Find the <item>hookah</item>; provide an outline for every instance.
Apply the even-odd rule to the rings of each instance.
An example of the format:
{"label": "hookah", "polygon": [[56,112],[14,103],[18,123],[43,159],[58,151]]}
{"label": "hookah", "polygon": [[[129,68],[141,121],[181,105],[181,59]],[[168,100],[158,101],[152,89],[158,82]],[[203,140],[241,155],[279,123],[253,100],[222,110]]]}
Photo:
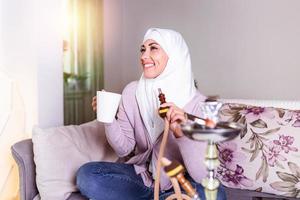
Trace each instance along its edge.
{"label": "hookah", "polygon": [[[223,122],[218,120],[218,112],[222,105],[223,104],[213,99],[208,98],[203,105],[202,110],[204,117],[202,118],[186,113],[185,112],[186,117],[189,121],[186,123],[181,125],[182,132],[191,139],[197,141],[203,141],[207,142],[205,158],[204,162],[208,172],[208,176],[202,180],[201,184],[203,185],[205,192],[205,196],[207,200],[216,200],[219,185],[220,185],[219,181],[215,178],[215,171],[219,165],[218,154],[216,143],[231,140],[237,136],[245,128],[242,124],[231,122]],[[188,180],[186,180],[183,173],[184,171],[184,167],[176,161],[171,161],[164,157],[163,157],[169,130],[169,122],[165,117],[169,107],[159,107],[159,115],[164,118],[165,124],[162,141],[159,151],[158,160],[156,167],[156,171],[157,173],[155,178],[154,193],[154,200],[159,200],[159,190],[160,170],[163,165],[167,175],[169,176],[175,193],[167,197],[166,200],[200,200],[199,196]],[[166,102],[165,97],[160,88],[159,91],[159,99],[162,104]],[[180,188],[179,183],[187,194],[182,194]]]}

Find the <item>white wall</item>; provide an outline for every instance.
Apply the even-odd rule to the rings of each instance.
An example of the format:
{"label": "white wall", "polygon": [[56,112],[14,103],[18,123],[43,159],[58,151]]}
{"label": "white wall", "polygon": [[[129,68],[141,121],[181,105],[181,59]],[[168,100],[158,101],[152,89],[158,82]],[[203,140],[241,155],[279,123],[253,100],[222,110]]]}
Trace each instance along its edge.
{"label": "white wall", "polygon": [[[122,78],[121,87],[132,80],[139,78],[140,72],[138,62],[139,46],[146,29],[153,26],[171,28],[181,32],[190,47],[194,74],[199,84],[199,89],[206,95],[218,94],[225,98],[285,99],[290,100],[300,100],[299,86],[300,60],[299,54],[300,50],[300,0],[253,0],[249,1],[229,0],[191,0],[187,1],[177,0],[155,0],[149,1],[131,0],[129,1],[117,1],[122,8],[122,13],[115,14],[121,23],[118,34],[115,39],[121,40],[121,54],[112,54],[106,58],[118,63]],[[112,84],[109,77],[114,77],[116,72],[110,73],[106,80],[106,85]]]}
{"label": "white wall", "polygon": [[31,134],[32,126],[36,124],[42,127],[54,126],[63,124],[63,107],[62,50],[62,45],[61,28],[60,24],[61,0],[50,0],[41,2],[37,0],[29,0],[25,1],[15,0],[1,0],[2,6],[0,12],[0,27],[2,38],[0,45],[0,69],[4,70],[12,79],[16,80],[19,84],[24,103],[26,115],[26,132]]}
{"label": "white wall", "polygon": [[26,128],[28,134],[32,131],[30,125],[36,124],[38,115],[37,110],[37,72],[36,73],[37,68],[35,56],[36,51],[35,47],[34,20],[34,10],[32,1],[24,2],[26,1],[8,0],[2,0],[2,11],[1,9],[2,19],[1,23],[2,31],[2,35],[3,39],[1,44],[2,52],[1,67],[9,74],[12,79],[17,81],[20,88],[23,99],[26,106]]}
{"label": "white wall", "polygon": [[[0,151],[1,156],[0,167],[0,199],[18,199],[18,182],[17,167],[11,155],[10,150],[11,145],[20,140],[31,136],[33,125],[44,127],[63,125],[63,83],[62,54],[62,35],[61,18],[62,0],[48,0],[44,1],[36,0],[0,0],[0,74],[7,76],[12,80],[11,97],[11,108],[4,127],[1,126]],[[3,98],[0,94],[0,105],[4,104]]]}
{"label": "white wall", "polygon": [[2,0],[0,0],[0,12],[1,10],[0,15],[0,65],[1,67],[1,63],[3,59],[2,58],[2,53],[3,55],[2,50],[1,44],[3,43],[2,34]]}
{"label": "white wall", "polygon": [[63,0],[35,0],[37,8],[36,15],[36,24],[37,44],[36,48],[37,52],[36,56],[37,62],[37,70],[38,108],[38,122],[39,126],[44,127],[63,125],[63,49],[62,45],[63,37],[63,24],[62,20],[63,4]]}

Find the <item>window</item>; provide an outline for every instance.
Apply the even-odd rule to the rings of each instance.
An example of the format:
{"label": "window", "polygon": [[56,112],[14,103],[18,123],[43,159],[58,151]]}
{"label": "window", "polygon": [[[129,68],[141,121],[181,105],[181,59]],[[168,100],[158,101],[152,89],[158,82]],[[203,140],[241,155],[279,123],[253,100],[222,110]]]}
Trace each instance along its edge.
{"label": "window", "polygon": [[91,105],[92,97],[96,95],[96,91],[103,89],[103,39],[102,0],[65,0],[64,3],[65,14],[64,27],[64,39],[63,43],[64,57],[64,125],[75,124],[80,124],[95,119],[95,114],[92,110]]}

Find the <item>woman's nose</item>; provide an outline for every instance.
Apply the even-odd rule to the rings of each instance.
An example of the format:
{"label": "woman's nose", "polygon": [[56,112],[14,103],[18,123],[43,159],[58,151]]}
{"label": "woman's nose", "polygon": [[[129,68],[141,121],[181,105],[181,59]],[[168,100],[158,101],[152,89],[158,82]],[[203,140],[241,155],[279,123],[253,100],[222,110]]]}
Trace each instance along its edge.
{"label": "woman's nose", "polygon": [[149,55],[149,51],[145,50],[142,54],[141,56],[141,60],[142,58],[143,60],[149,58],[150,56]]}

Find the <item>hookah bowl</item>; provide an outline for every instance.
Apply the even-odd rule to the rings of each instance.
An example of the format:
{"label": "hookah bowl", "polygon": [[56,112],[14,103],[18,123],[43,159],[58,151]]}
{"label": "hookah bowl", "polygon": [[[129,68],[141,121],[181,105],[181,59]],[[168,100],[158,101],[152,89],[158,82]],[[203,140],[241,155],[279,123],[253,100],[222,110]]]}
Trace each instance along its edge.
{"label": "hookah bowl", "polygon": [[208,176],[203,179],[201,183],[205,189],[205,195],[207,200],[216,200],[217,196],[218,188],[220,184],[218,180],[215,177],[215,171],[220,163],[218,157],[218,153],[216,143],[231,140],[238,136],[245,127],[241,124],[233,122],[217,122],[215,128],[208,128],[204,126],[201,126],[194,121],[192,122],[188,122],[185,124],[181,125],[182,130],[184,134],[188,137],[193,140],[200,141],[206,141],[207,145],[205,157],[205,165],[208,171]]}

